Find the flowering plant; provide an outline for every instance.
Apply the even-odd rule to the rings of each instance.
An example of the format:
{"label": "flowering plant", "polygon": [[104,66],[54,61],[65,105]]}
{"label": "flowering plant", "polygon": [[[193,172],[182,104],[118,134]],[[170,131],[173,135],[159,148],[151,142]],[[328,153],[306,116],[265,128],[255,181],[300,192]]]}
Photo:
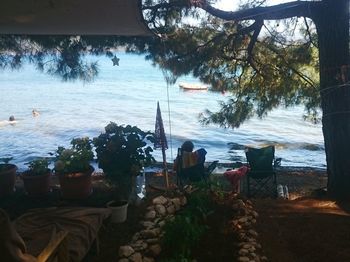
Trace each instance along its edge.
{"label": "flowering plant", "polygon": [[101,134],[93,140],[96,150],[98,163],[99,167],[103,169],[107,179],[113,183],[118,187],[120,194],[119,198],[127,199],[128,196],[131,190],[132,182],[132,177],[136,176],[142,168],[149,165],[155,161],[151,153],[154,150],[149,146],[147,142],[152,143],[154,142],[154,134],[148,131],[148,132],[143,131],[137,127],[128,125],[127,126],[119,125],[111,121],[105,128],[105,133]]}
{"label": "flowering plant", "polygon": [[91,141],[87,136],[83,138],[78,138],[72,139],[71,144],[71,148],[58,147],[57,152],[56,150],[55,172],[61,174],[68,174],[75,173],[84,172],[90,169],[90,162],[93,160],[94,154],[92,150],[92,146]]}

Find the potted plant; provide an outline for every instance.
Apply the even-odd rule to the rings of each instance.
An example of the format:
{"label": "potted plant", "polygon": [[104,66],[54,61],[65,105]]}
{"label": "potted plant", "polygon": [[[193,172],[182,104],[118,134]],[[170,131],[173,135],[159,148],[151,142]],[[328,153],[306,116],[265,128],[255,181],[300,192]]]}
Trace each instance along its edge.
{"label": "potted plant", "polygon": [[0,159],[0,170],[0,197],[13,193],[15,189],[15,184],[16,176],[17,166],[9,163],[12,159],[13,158],[4,158]]}
{"label": "potted plant", "polygon": [[80,199],[85,198],[91,194],[92,190],[91,175],[94,170],[90,163],[93,159],[94,155],[92,149],[92,145],[91,140],[87,137],[82,138],[78,138],[72,139],[71,144],[71,148],[58,147],[56,154],[56,159],[54,168],[55,172],[58,176],[61,188],[61,193],[63,198],[72,199]]}
{"label": "potted plant", "polygon": [[129,201],[131,191],[136,177],[142,168],[149,165],[155,161],[151,153],[153,150],[146,142],[154,142],[154,134],[150,132],[145,132],[135,126],[125,126],[110,122],[105,128],[105,133],[101,134],[93,140],[97,155],[98,166],[102,169],[106,176],[106,179],[114,185],[115,201],[109,203],[108,206],[117,206],[123,204],[126,206]]}
{"label": "potted plant", "polygon": [[46,158],[40,158],[32,160],[28,164],[28,169],[22,173],[22,177],[25,191],[30,196],[40,196],[48,194],[50,190],[50,184],[51,170],[48,168],[49,164],[49,160]]}

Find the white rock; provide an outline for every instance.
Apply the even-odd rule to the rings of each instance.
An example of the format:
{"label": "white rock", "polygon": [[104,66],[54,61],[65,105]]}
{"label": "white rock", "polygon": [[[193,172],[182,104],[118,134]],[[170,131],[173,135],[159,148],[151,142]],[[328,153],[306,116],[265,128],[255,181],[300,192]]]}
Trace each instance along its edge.
{"label": "white rock", "polygon": [[152,200],[152,203],[155,205],[161,204],[159,205],[165,205],[168,201],[168,199],[163,196],[159,196],[155,198]]}
{"label": "white rock", "polygon": [[161,229],[166,223],[164,220],[162,222],[161,220],[158,224],[158,225]]}
{"label": "white rock", "polygon": [[155,260],[151,257],[144,257],[143,260],[143,262],[154,262]]}
{"label": "white rock", "polygon": [[155,244],[159,243],[159,239],[157,238],[149,238],[151,239],[147,239],[146,242],[151,245],[154,244]]}
{"label": "white rock", "polygon": [[136,232],[132,238],[132,242],[133,240],[134,242],[138,240],[140,237],[140,233],[138,232]]}
{"label": "white rock", "polygon": [[155,209],[157,213],[161,216],[165,216],[167,213],[165,206],[163,205],[158,204],[158,205],[155,206]]}
{"label": "white rock", "polygon": [[145,242],[141,240],[137,241],[135,243],[131,244],[132,248],[136,251],[141,251],[145,250],[148,246],[149,245]]}
{"label": "white rock", "polygon": [[153,222],[149,221],[141,221],[140,224],[144,227],[148,229],[149,229],[155,226],[155,224]]}
{"label": "white rock", "polygon": [[238,219],[238,222],[241,223],[246,223],[248,221],[247,217],[242,217]]}
{"label": "white rock", "polygon": [[252,213],[253,217],[256,218],[258,217],[258,213],[257,212],[253,210]]}
{"label": "white rock", "polygon": [[134,253],[135,253],[134,249],[131,246],[127,245],[125,246],[120,246],[119,251],[119,257],[128,257]]}
{"label": "white rock", "polygon": [[183,195],[180,199],[181,205],[182,206],[186,205],[187,203],[187,198],[184,196]]}
{"label": "white rock", "polygon": [[147,220],[151,220],[155,218],[156,216],[156,211],[152,210],[150,211],[148,211],[145,215],[145,219]]}
{"label": "white rock", "polygon": [[243,248],[239,250],[239,255],[242,255],[243,256],[249,253],[250,252],[246,249]]}
{"label": "white rock", "polygon": [[166,209],[169,214],[173,214],[177,211],[176,210],[174,205],[169,205],[171,206],[167,207],[167,209]]}
{"label": "white rock", "polygon": [[150,252],[153,257],[154,257],[158,256],[161,252],[161,246],[158,244],[157,244],[150,246],[149,249]]}
{"label": "white rock", "polygon": [[174,198],[172,199],[171,200],[171,201],[174,205],[177,212],[181,207],[181,202],[180,198]]}
{"label": "white rock", "polygon": [[139,253],[136,253],[132,254],[129,258],[130,261],[133,262],[142,262],[142,255]]}
{"label": "white rock", "polygon": [[142,230],[140,233],[143,238],[154,238],[158,235],[158,231],[154,230],[156,229],[149,230],[145,229],[147,230]]}
{"label": "white rock", "polygon": [[238,258],[238,261],[243,262],[248,262],[251,260],[249,258],[245,256],[242,256]]}
{"label": "white rock", "polygon": [[247,231],[249,232],[248,233],[253,236],[256,237],[258,236],[258,234],[255,230],[251,229]]}

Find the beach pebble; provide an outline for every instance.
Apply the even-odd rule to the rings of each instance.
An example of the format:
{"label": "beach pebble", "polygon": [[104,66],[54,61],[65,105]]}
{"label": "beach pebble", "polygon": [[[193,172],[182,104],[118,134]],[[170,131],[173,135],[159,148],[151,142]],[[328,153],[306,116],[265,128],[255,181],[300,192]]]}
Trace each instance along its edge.
{"label": "beach pebble", "polygon": [[165,209],[164,205],[161,205],[159,204],[155,206],[155,209],[157,213],[161,216],[165,216],[167,214],[166,207]]}
{"label": "beach pebble", "polygon": [[187,203],[187,198],[184,196],[183,195],[180,199],[181,205],[182,206],[186,205]]}
{"label": "beach pebble", "polygon": [[247,217],[242,217],[238,219],[238,222],[241,223],[245,223],[249,220],[248,219]]}
{"label": "beach pebble", "polygon": [[249,232],[248,233],[253,236],[256,237],[258,236],[258,234],[255,230],[251,229],[247,231]]}
{"label": "beach pebble", "polygon": [[243,256],[242,256],[238,258],[238,261],[243,262],[249,262],[250,261],[249,257]]}
{"label": "beach pebble", "polygon": [[158,244],[154,244],[156,245],[151,245],[149,248],[150,254],[154,257],[158,256],[161,252],[161,246]]}
{"label": "beach pebble", "polygon": [[174,205],[169,205],[171,206],[167,207],[167,209],[166,209],[169,214],[173,214],[177,211],[176,210]]}
{"label": "beach pebble", "polygon": [[154,198],[152,202],[154,205],[165,205],[168,201],[168,199],[163,196],[159,196],[159,197]]}
{"label": "beach pebble", "polygon": [[119,257],[128,257],[134,253],[135,253],[134,249],[131,246],[127,245],[125,246],[120,246],[119,251]]}
{"label": "beach pebble", "polygon": [[150,257],[144,257],[143,260],[143,262],[154,262],[155,261],[154,258]]}
{"label": "beach pebble", "polygon": [[157,238],[149,238],[151,239],[147,239],[146,242],[151,245],[154,244],[155,244],[159,243],[159,239]]}
{"label": "beach pebble", "polygon": [[141,254],[137,252],[137,253],[132,254],[129,258],[129,261],[134,262],[142,262],[142,256]]}
{"label": "beach pebble", "polygon": [[150,221],[141,221],[140,224],[147,229],[150,229],[154,227],[155,225],[155,223]]}
{"label": "beach pebble", "polygon": [[141,236],[139,232],[137,232],[133,235],[132,240],[133,241],[137,241],[140,237]]}
{"label": "beach pebble", "polygon": [[154,219],[156,216],[156,211],[152,210],[150,211],[148,211],[145,215],[145,219],[150,220]]}
{"label": "beach pebble", "polygon": [[158,222],[158,225],[161,229],[166,223],[163,219],[162,221]]}
{"label": "beach pebble", "polygon": [[132,244],[131,245],[134,250],[138,252],[142,251],[146,249],[147,249],[148,245],[148,244],[142,241],[138,241]]}
{"label": "beach pebble", "polygon": [[177,212],[181,207],[181,202],[180,198],[174,198],[170,200],[174,205]]}
{"label": "beach pebble", "polygon": [[243,248],[239,250],[239,255],[242,255],[243,256],[249,253],[250,252],[246,249]]}
{"label": "beach pebble", "polygon": [[159,235],[159,231],[157,229],[153,229],[151,230],[142,230],[140,233],[143,238],[154,238],[158,236]]}

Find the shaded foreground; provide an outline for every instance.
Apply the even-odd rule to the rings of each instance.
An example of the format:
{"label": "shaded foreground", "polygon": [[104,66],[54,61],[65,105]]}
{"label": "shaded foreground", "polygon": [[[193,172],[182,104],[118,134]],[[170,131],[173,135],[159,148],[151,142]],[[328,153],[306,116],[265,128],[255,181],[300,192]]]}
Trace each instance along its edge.
{"label": "shaded foreground", "polygon": [[[317,189],[326,186],[326,174],[322,171],[318,171],[306,169],[286,170],[278,172],[278,182],[289,187],[291,200],[261,199],[253,199],[254,208],[259,214],[256,227],[258,234],[258,239],[261,244],[264,254],[271,261],[350,261],[350,255],[348,251],[350,220],[350,203],[337,203],[327,198],[323,191]],[[100,231],[100,251],[97,255],[93,248],[88,255],[87,261],[116,261],[118,257],[118,249],[120,245],[125,245],[140,228],[139,222],[142,218],[145,212],[148,198],[163,193],[148,188],[146,201],[139,206],[130,206],[128,210],[128,218],[126,222],[121,224],[115,224],[107,223]],[[48,198],[40,199],[31,199],[24,195],[19,184],[17,192],[9,198],[0,200],[0,207],[5,209],[13,219],[17,217],[29,209],[38,207],[75,205],[103,207],[110,198],[110,193],[100,180],[95,180],[94,185],[94,193],[87,200],[73,202],[60,199],[58,190],[53,184],[53,190]],[[227,237],[224,221],[228,218],[225,210],[219,210],[207,221],[211,229],[208,233],[194,249],[192,254],[198,254],[198,261],[212,261],[215,256],[214,250],[220,254],[220,261],[232,261],[232,255],[238,251],[234,248],[225,248],[225,243],[235,242],[235,237]],[[146,179],[146,183],[160,185],[164,182],[164,178],[150,175]],[[171,176],[172,182],[176,180],[176,176]]]}

